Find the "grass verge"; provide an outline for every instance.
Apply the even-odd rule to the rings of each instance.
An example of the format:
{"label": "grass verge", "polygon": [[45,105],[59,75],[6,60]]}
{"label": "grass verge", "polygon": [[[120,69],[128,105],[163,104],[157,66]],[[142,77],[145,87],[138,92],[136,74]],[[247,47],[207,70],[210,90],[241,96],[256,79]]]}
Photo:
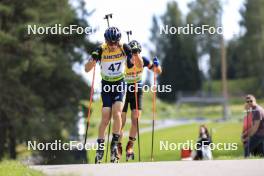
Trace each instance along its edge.
{"label": "grass verge", "polygon": [[34,170],[29,168],[28,166],[24,165],[17,161],[2,161],[0,164],[0,176],[44,176],[44,174],[39,171]]}
{"label": "grass verge", "polygon": [[[170,150],[165,150],[164,148],[160,151],[160,143],[166,141],[170,144],[175,143],[175,144],[184,143],[188,141],[193,141],[194,144],[197,140],[198,134],[199,124],[189,124],[191,125],[186,125],[155,131],[154,146],[154,161],[171,161],[180,160],[180,149]],[[227,146],[230,143],[234,143],[238,146],[236,150],[214,150],[213,155],[214,159],[239,159],[243,158],[243,148],[242,144],[240,140],[241,130],[241,124],[237,122],[226,122],[222,123],[212,123],[206,124],[212,132],[212,136],[214,144],[221,143],[225,143]],[[150,161],[151,143],[151,132],[142,134],[140,137],[141,143],[141,161]],[[127,141],[127,136],[123,142],[123,154],[121,162],[125,162],[125,148]],[[95,151],[90,151],[89,160],[90,158],[90,163],[94,163]],[[134,148],[136,154],[138,154],[138,148],[136,140]],[[136,158],[134,162],[139,160],[137,155]],[[110,154],[108,152],[108,163]]]}

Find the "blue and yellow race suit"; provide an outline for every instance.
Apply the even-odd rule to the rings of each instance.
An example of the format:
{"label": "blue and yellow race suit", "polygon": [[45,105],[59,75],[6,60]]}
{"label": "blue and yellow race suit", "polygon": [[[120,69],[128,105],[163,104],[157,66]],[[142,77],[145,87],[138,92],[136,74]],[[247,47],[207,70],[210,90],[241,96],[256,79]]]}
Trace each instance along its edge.
{"label": "blue and yellow race suit", "polygon": [[126,44],[120,44],[118,48],[114,51],[110,51],[108,45],[104,43],[96,49],[93,53],[93,55],[96,54],[98,59],[100,63],[102,80],[102,92],[101,94],[103,102],[103,107],[112,107],[113,104],[117,101],[122,101],[123,103],[123,99],[125,94],[125,84],[124,80],[125,74],[125,69],[126,67],[131,68],[133,65],[130,60],[132,57],[132,55],[130,47]]}
{"label": "blue and yellow race suit", "polygon": [[[150,60],[143,56],[142,58],[143,60],[143,67],[140,68],[134,65],[134,66],[130,68],[126,67],[125,76],[125,81],[127,84],[127,89],[125,103],[123,108],[123,112],[127,112],[129,102],[130,104],[130,108],[131,110],[135,110],[136,108],[136,102],[134,88],[135,84],[134,86],[135,81],[136,81],[138,89],[137,90],[137,99],[138,109],[141,110],[142,108],[142,76],[144,68],[145,67],[146,67],[150,68],[152,64]],[[135,73],[136,71],[136,75]]]}

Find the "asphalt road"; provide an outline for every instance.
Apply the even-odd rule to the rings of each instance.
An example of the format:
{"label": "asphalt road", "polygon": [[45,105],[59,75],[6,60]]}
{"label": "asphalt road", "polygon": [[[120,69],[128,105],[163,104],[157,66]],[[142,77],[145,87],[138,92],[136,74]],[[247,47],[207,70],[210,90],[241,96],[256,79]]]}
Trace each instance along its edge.
{"label": "asphalt road", "polygon": [[97,165],[93,164],[59,165],[52,165],[30,166],[32,168],[42,171],[49,176],[56,176],[60,175],[67,176],[206,176],[204,175],[213,176],[264,176],[264,159],[251,159],[249,160],[224,160],[202,161],[183,161],[161,162],[153,162],[131,163],[107,164],[101,164]]}

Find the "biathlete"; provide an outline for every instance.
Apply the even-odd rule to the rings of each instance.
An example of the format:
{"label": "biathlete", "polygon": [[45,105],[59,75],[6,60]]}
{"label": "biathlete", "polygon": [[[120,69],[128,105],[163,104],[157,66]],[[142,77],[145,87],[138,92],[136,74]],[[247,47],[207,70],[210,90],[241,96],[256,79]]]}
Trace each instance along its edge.
{"label": "biathlete", "polygon": [[133,57],[131,49],[129,45],[120,43],[121,33],[119,29],[115,27],[109,27],[104,34],[105,42],[92,52],[92,56],[86,64],[85,67],[85,71],[88,72],[95,66],[96,62],[99,62],[101,67],[102,85],[102,90],[101,94],[103,103],[102,112],[102,118],[99,126],[97,144],[98,142],[98,149],[96,152],[95,163],[101,163],[104,153],[105,130],[111,119],[111,113],[113,116],[112,138],[111,145],[111,162],[118,162],[119,158],[118,153],[118,147],[117,147],[120,136],[120,132],[122,124],[122,120],[121,115],[123,107],[123,101],[125,93],[122,89],[126,88],[125,87],[124,77],[125,75],[125,68],[132,68],[134,62],[138,67],[142,67],[142,60],[138,57]]}
{"label": "biathlete", "polygon": [[[151,70],[156,70],[156,73],[161,74],[162,70],[160,66],[159,61],[156,56],[153,60],[153,63],[147,58],[143,56],[142,58],[143,62],[143,67],[139,67],[135,66],[131,67],[132,68],[126,67],[125,83],[126,81],[127,85],[127,89],[125,102],[122,114],[122,123],[121,136],[118,145],[118,149],[119,155],[122,155],[122,145],[121,141],[123,136],[123,129],[125,125],[126,121],[126,117],[128,108],[128,104],[130,104],[131,114],[131,127],[129,133],[129,140],[126,146],[126,158],[127,162],[130,159],[134,159],[134,154],[133,147],[135,140],[136,142],[137,128],[137,118],[139,118],[140,118],[141,114],[142,106],[142,76],[144,67],[146,67]],[[129,43],[129,45],[133,54],[138,54],[139,56],[142,49],[140,43],[135,40],[134,40]],[[137,92],[138,117],[137,116],[136,107],[136,101],[134,89],[135,87],[135,79],[138,87]],[[156,69],[153,68],[155,67]],[[136,75],[135,73],[136,70]]]}

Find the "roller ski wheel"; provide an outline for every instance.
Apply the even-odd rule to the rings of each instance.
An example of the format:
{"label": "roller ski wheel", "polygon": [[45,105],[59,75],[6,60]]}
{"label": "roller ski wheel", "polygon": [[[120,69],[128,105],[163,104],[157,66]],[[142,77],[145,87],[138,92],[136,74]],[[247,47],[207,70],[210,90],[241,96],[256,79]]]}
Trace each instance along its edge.
{"label": "roller ski wheel", "polygon": [[127,153],[126,156],[126,161],[128,162],[130,160],[134,160],[134,156],[135,158],[134,153]]}
{"label": "roller ski wheel", "polygon": [[111,163],[119,163],[119,159],[117,158],[111,158]]}

